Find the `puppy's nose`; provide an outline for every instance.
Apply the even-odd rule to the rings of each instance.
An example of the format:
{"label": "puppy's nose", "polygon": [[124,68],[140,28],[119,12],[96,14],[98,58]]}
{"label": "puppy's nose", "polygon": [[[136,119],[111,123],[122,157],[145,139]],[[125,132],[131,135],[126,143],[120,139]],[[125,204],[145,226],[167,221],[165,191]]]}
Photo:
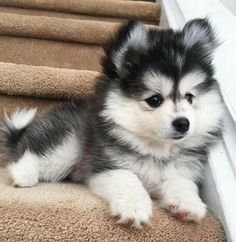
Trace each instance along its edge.
{"label": "puppy's nose", "polygon": [[178,118],[173,121],[172,125],[174,126],[175,130],[181,133],[184,133],[188,131],[190,124],[189,120],[186,118],[180,117],[182,118]]}

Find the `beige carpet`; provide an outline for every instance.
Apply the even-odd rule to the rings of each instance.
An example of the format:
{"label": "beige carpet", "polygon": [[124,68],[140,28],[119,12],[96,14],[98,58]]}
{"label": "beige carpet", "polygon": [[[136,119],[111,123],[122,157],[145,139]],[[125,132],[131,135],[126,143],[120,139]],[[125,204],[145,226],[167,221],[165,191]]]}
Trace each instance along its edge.
{"label": "beige carpet", "polygon": [[209,216],[199,225],[192,223],[185,223],[173,217],[163,210],[160,210],[156,203],[154,207],[154,214],[151,222],[151,226],[147,227],[142,230],[137,230],[118,225],[115,220],[108,215],[106,206],[104,202],[90,194],[84,186],[73,184],[41,184],[33,188],[26,188],[18,189],[11,187],[5,169],[0,169],[0,212],[1,216],[0,231],[0,235],[1,241],[82,241],[80,242],[89,241],[138,241],[142,242],[146,241],[175,242],[198,242],[207,241],[216,242],[223,241],[223,236],[219,224],[213,217]]}
{"label": "beige carpet", "polygon": [[17,65],[18,64],[0,62],[0,73],[2,74],[0,82],[1,86],[0,93],[4,94],[13,95],[29,96],[54,98],[58,99],[62,98],[79,97],[86,96],[93,93],[94,89],[95,79],[99,76],[99,72],[86,70],[64,69],[54,68],[43,66]]}
{"label": "beige carpet", "polygon": [[[93,91],[95,80],[101,69],[100,60],[103,55],[103,47],[116,29],[121,21],[128,18],[135,18],[141,20],[150,27],[157,27],[160,16],[160,5],[150,1],[109,0],[0,0],[0,118],[3,114],[4,110],[9,113],[19,107],[38,107],[39,113],[44,112],[65,99],[72,97],[90,95]],[[41,184],[33,188],[18,189],[12,187],[5,169],[0,167],[0,242],[11,241],[100,241],[158,241],[162,242],[181,241],[202,241],[217,242],[225,240],[219,221],[209,214],[201,224],[184,223],[174,218],[164,211],[159,209],[156,203],[154,207],[154,215],[151,221],[151,226],[140,231],[120,226],[108,215],[106,205],[100,200],[89,193],[85,187],[74,184]]]}

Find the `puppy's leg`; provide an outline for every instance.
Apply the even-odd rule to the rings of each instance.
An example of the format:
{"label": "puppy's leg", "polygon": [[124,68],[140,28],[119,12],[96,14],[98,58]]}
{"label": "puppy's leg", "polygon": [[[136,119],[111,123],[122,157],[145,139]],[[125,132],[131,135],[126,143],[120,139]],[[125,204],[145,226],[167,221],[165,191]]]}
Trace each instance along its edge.
{"label": "puppy's leg", "polygon": [[[11,162],[7,167],[10,173],[10,175],[13,181],[13,185],[17,187],[31,187],[35,185],[40,181],[55,182],[59,181],[65,178],[69,173],[71,171],[79,153],[79,146],[78,141],[76,136],[72,134],[68,134],[67,137],[63,137],[61,144],[52,148],[48,149],[44,154],[38,155],[32,151],[26,150],[23,155],[19,160],[15,162]],[[37,140],[33,141],[37,143]]]}
{"label": "puppy's leg", "polygon": [[[6,114],[0,129],[0,150],[5,161],[14,185],[18,187],[30,187],[36,185],[38,181],[51,181],[56,182],[62,180],[70,173],[80,154],[80,144],[76,132],[73,128],[71,123],[74,123],[74,116],[69,116],[64,108],[59,107],[46,114],[41,118],[34,122],[33,121],[36,113],[36,109],[26,109],[18,110],[9,118]],[[69,103],[66,107],[70,108]],[[68,119],[68,120],[64,118],[68,116]]]}
{"label": "puppy's leg", "polygon": [[203,203],[198,194],[198,188],[196,184],[192,181],[188,179],[181,177],[176,176],[174,177],[170,177],[164,180],[161,185],[160,189],[161,199],[160,206],[168,210],[173,214],[186,221],[192,221],[199,222],[205,217],[206,213],[206,205]]}
{"label": "puppy's leg", "polygon": [[142,224],[147,224],[152,213],[152,202],[149,195],[136,175],[131,172],[127,170],[118,169],[116,170],[109,170],[98,174],[90,178],[88,185],[92,192],[106,200],[108,202],[112,216],[117,216],[120,218],[119,222],[126,224],[131,225],[137,228],[140,228]]}

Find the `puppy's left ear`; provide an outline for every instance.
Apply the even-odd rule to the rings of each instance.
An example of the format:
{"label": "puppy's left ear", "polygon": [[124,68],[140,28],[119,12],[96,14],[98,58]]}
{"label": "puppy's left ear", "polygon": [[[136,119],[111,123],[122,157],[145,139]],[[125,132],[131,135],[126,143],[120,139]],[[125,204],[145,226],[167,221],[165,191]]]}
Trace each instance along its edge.
{"label": "puppy's left ear", "polygon": [[183,41],[185,45],[187,48],[191,48],[195,46],[199,46],[205,53],[208,57],[211,56],[212,53],[218,45],[218,42],[216,38],[214,30],[208,20],[208,19],[204,18],[206,19],[194,19],[186,23],[186,24],[183,29],[182,34],[183,32]]}
{"label": "puppy's left ear", "polygon": [[139,62],[139,54],[147,49],[148,45],[148,31],[144,25],[138,21],[130,20],[121,26],[118,30],[116,35],[110,42],[106,50],[106,55],[103,59],[102,63],[103,67],[103,71],[108,77],[112,79],[121,77],[130,70],[133,66]]}

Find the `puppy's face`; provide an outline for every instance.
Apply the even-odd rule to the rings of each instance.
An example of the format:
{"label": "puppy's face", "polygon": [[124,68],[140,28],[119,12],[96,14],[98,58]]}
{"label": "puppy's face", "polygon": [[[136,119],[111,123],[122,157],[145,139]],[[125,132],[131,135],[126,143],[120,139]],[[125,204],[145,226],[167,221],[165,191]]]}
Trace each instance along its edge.
{"label": "puppy's face", "polygon": [[106,100],[104,114],[106,118],[110,119],[122,128],[140,137],[149,138],[160,141],[175,142],[179,143],[191,137],[195,137],[204,136],[211,132],[214,132],[220,126],[222,115],[222,100],[217,82],[213,78],[213,71],[211,63],[211,55],[216,46],[216,42],[213,31],[207,20],[196,19],[188,23],[181,32],[175,32],[171,30],[148,30],[141,24],[137,22],[130,22],[123,26],[119,31],[117,37],[111,44],[107,51],[107,55],[103,62],[104,72],[111,81],[110,88]]}

